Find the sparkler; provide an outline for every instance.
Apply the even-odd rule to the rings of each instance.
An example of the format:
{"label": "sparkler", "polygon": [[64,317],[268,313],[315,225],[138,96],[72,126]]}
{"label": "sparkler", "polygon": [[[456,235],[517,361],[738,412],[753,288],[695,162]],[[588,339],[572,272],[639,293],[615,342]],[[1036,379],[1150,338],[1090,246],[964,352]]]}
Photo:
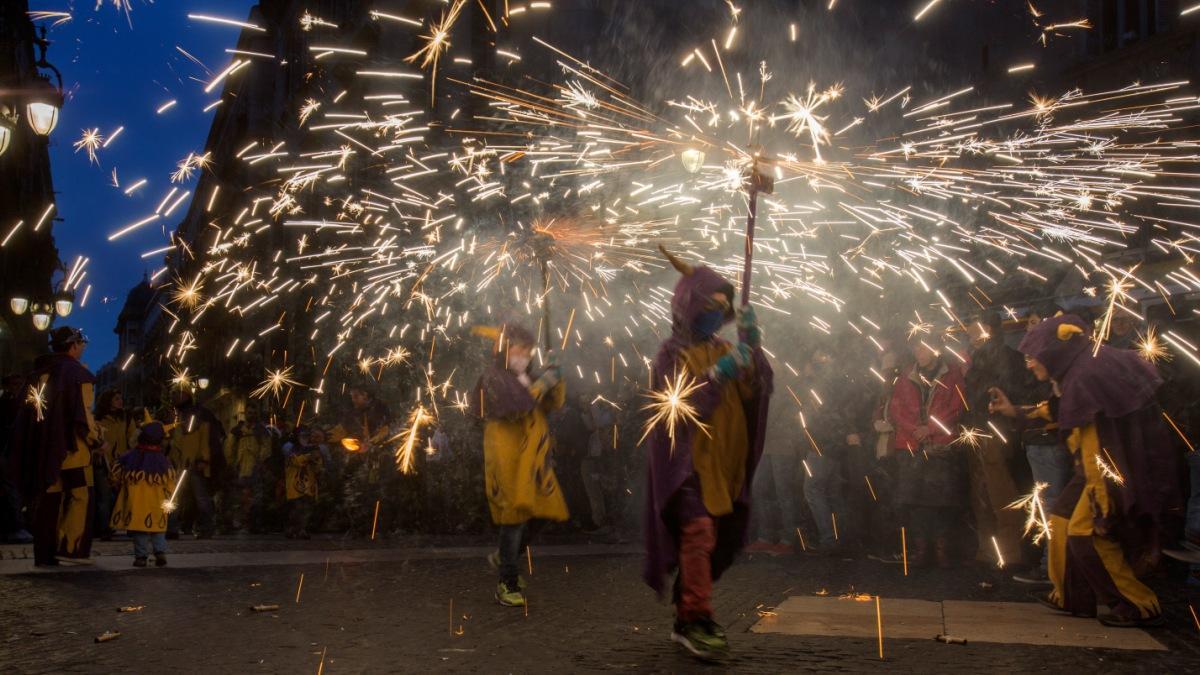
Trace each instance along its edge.
{"label": "sparkler", "polygon": [[429,34],[420,37],[426,42],[419,50],[405,59],[408,64],[420,60],[419,66],[423,69],[432,65],[431,88],[431,103],[436,99],[436,76],[438,64],[441,54],[450,47],[449,34],[454,24],[457,20],[467,0],[455,0],[449,11],[443,13],[441,20],[432,26]]}
{"label": "sparkler", "polygon": [[1137,349],[1140,355],[1150,363],[1157,363],[1161,361],[1170,361],[1172,356],[1160,340],[1154,327],[1149,327],[1144,335],[1137,344]]}
{"label": "sparkler", "polygon": [[176,499],[178,493],[186,477],[188,470],[184,469],[180,474],[175,487],[169,499],[163,501],[161,505],[162,510],[167,514],[171,513],[177,508]]}
{"label": "sparkler", "polygon": [[639,444],[660,424],[664,425],[673,451],[677,432],[682,426],[695,424],[705,435],[709,435],[707,426],[698,418],[698,411],[689,399],[692,394],[707,384],[707,380],[698,380],[685,370],[677,369],[672,377],[666,378],[662,390],[650,390],[646,395],[652,401],[641,410],[651,413],[645,424]]}
{"label": "sparkler", "polygon": [[409,416],[408,427],[393,440],[397,439],[401,441],[395,452],[395,457],[398,469],[404,474],[409,474],[413,472],[413,464],[415,457],[415,449],[420,437],[420,429],[436,419],[425,410],[424,406],[418,405]]}
{"label": "sparkler", "polygon": [[47,382],[39,382],[37,385],[28,385],[25,401],[26,404],[32,406],[35,412],[35,418],[37,422],[43,422],[47,404],[46,395]]}
{"label": "sparkler", "polygon": [[1027,535],[1036,529],[1036,533],[1032,539],[1032,543],[1037,544],[1044,538],[1048,540],[1051,538],[1051,529],[1045,513],[1041,495],[1044,490],[1049,487],[1049,483],[1039,482],[1034,485],[1033,490],[1030,494],[1015,501],[1005,507],[1007,509],[1024,509],[1026,513],[1026,520],[1023,533]]}
{"label": "sparkler", "polygon": [[98,128],[94,128],[89,130],[84,130],[80,139],[73,144],[77,154],[80,150],[86,150],[89,159],[89,163],[98,164],[96,152],[104,143],[104,136],[100,133]]}
{"label": "sparkler", "polygon": [[1106,462],[1100,455],[1096,455],[1095,460],[1096,465],[1103,477],[1120,486],[1124,486],[1125,482],[1124,478],[1118,473],[1115,467]]}
{"label": "sparkler", "polygon": [[256,398],[264,398],[269,394],[278,399],[282,391],[286,387],[302,386],[300,382],[291,379],[294,370],[294,366],[286,366],[286,367],[268,372],[268,377],[259,386],[251,392],[251,397]]}

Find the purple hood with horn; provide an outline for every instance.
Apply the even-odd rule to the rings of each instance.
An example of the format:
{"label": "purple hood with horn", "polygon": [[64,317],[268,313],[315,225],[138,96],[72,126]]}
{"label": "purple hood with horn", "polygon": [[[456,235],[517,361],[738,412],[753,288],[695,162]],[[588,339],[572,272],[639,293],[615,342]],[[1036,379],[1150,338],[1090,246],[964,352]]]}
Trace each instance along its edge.
{"label": "purple hood with horn", "polygon": [[[646,550],[643,573],[644,580],[661,595],[665,592],[669,575],[678,565],[678,519],[672,508],[673,499],[694,471],[691,451],[694,435],[700,431],[692,424],[677,430],[674,444],[661,424],[649,434],[647,452],[647,492],[643,532]],[[711,558],[713,578],[719,578],[745,544],[750,508],[754,472],[762,453],[765,436],[769,398],[773,384],[773,372],[761,348],[753,351],[756,395],[743,403],[749,444],[743,488],[731,514],[716,519],[717,542]],[[675,286],[672,302],[672,336],[663,343],[653,363],[653,382],[656,389],[662,388],[682,360],[681,353],[699,338],[694,337],[691,327],[714,293],[721,292],[733,297],[732,285],[707,266],[699,266],[684,274]],[[701,418],[707,417],[717,406],[721,397],[721,384],[710,380],[690,397]],[[705,339],[722,340],[716,336]]]}

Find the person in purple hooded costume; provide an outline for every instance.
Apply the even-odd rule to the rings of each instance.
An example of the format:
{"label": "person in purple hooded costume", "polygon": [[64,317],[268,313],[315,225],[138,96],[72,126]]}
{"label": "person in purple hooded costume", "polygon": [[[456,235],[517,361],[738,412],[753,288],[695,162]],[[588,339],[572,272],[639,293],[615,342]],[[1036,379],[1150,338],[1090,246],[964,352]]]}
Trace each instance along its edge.
{"label": "person in purple hooded costume", "polygon": [[699,420],[671,429],[660,423],[648,431],[648,484],[644,528],[646,552],[643,580],[663,597],[672,573],[678,570],[672,591],[677,616],[671,638],[700,658],[714,658],[726,653],[728,645],[723,629],[714,621],[711,603],[712,583],[722,575],[745,544],[754,472],[762,452],[773,373],[762,351],[760,333],[752,307],[745,306],[737,313],[739,341],[736,346],[716,336],[720,328],[734,318],[732,286],[707,266],[691,267],[660,248],[682,276],[675,287],[672,302],[672,335],[661,347],[652,365],[653,388],[660,391],[681,377],[690,377],[699,387],[687,397]]}
{"label": "person in purple hooded costume", "polygon": [[[1103,624],[1115,627],[1158,625],[1163,621],[1157,595],[1136,576],[1157,564],[1163,543],[1175,539],[1171,535],[1183,512],[1180,488],[1180,455],[1154,398],[1161,381],[1154,367],[1132,351],[1095,345],[1079,317],[1062,315],[1043,321],[1029,331],[1019,347],[1036,378],[1053,383],[1056,396],[1046,403],[1025,410],[1025,417],[1055,421],[1073,457],[1074,475],[1050,509],[1048,573],[1055,588],[1047,594],[1035,594],[1037,600],[1056,610],[1083,616],[1096,616],[1097,601],[1108,606],[1111,613],[1099,618]],[[1001,391],[993,390],[991,410],[1015,418],[1021,413]]]}
{"label": "person in purple hooded costume", "polygon": [[94,401],[94,376],[80,361],[88,340],[80,330],[63,325],[50,332],[51,353],[39,356],[29,382],[25,405],[19,414],[13,445],[20,449],[23,493],[32,503],[35,566],[54,566],[60,563],[91,564],[93,467],[91,455],[102,447],[101,432],[91,413]]}

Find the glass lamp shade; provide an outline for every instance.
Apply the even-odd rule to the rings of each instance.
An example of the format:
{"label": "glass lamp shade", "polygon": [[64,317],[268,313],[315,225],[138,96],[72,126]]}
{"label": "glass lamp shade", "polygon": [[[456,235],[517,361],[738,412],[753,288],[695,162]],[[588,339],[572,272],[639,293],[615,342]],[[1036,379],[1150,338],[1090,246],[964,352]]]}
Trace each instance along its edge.
{"label": "glass lamp shade", "polygon": [[13,314],[18,316],[24,314],[27,310],[30,304],[28,298],[18,296],[10,298],[10,308]]}
{"label": "glass lamp shade", "polygon": [[51,323],[52,318],[49,312],[49,307],[39,306],[32,315],[32,321],[35,328],[40,331],[44,331],[48,329]]}
{"label": "glass lamp shade", "polygon": [[1,116],[0,119],[0,157],[4,154],[8,148],[11,142],[13,131],[12,126],[5,121]]}
{"label": "glass lamp shade", "polygon": [[201,390],[206,390],[209,385],[209,379],[205,377],[200,377],[202,378],[198,378],[197,383]]}
{"label": "glass lamp shade", "polygon": [[67,317],[71,312],[73,308],[73,301],[68,298],[60,298],[55,301],[54,306],[55,311],[59,317]]}
{"label": "glass lamp shade", "polygon": [[59,113],[59,107],[49,102],[32,102],[27,105],[27,117],[34,132],[40,136],[48,136],[57,125]]}
{"label": "glass lamp shade", "polygon": [[681,163],[687,172],[693,174],[697,173],[702,169],[705,158],[705,153],[699,149],[689,148],[683,151],[680,156]]}

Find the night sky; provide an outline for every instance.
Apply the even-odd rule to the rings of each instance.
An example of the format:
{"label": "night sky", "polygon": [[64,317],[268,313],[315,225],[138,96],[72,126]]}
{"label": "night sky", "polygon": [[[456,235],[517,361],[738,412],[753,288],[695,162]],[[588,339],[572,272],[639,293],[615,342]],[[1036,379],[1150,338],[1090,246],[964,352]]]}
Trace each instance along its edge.
{"label": "night sky", "polygon": [[[78,254],[90,257],[88,280],[94,285],[86,307],[59,322],[82,326],[92,342],[85,360],[95,369],[116,356],[115,321],[128,290],[162,265],[162,254],[142,259],[141,254],[167,245],[167,234],[187,212],[186,201],[169,218],[111,243],[106,239],[113,231],[152,214],[172,187],[169,176],[189,152],[201,153],[214,112],[201,112],[220,95],[220,88],[205,96],[203,85],[231,61],[223,49],[235,47],[239,28],[189,21],[188,12],[245,20],[255,0],[161,0],[153,4],[132,0],[131,25],[108,1],[97,11],[93,0],[30,0],[31,11],[72,11],[73,21],[49,30],[52,44],[47,59],[61,70],[68,99],[52,138],[51,155],[59,221],[54,228],[61,259],[70,264]],[[89,163],[87,153],[72,148],[85,129],[99,128],[105,138],[122,125],[126,130],[98,154],[99,165]],[[149,183],[128,197],[124,193],[126,188],[144,177]],[[155,110],[174,98],[179,103],[159,116]],[[177,47],[194,56],[204,67],[189,60]],[[121,188],[111,186],[114,168]],[[181,186],[181,190],[194,188],[194,178]]]}

